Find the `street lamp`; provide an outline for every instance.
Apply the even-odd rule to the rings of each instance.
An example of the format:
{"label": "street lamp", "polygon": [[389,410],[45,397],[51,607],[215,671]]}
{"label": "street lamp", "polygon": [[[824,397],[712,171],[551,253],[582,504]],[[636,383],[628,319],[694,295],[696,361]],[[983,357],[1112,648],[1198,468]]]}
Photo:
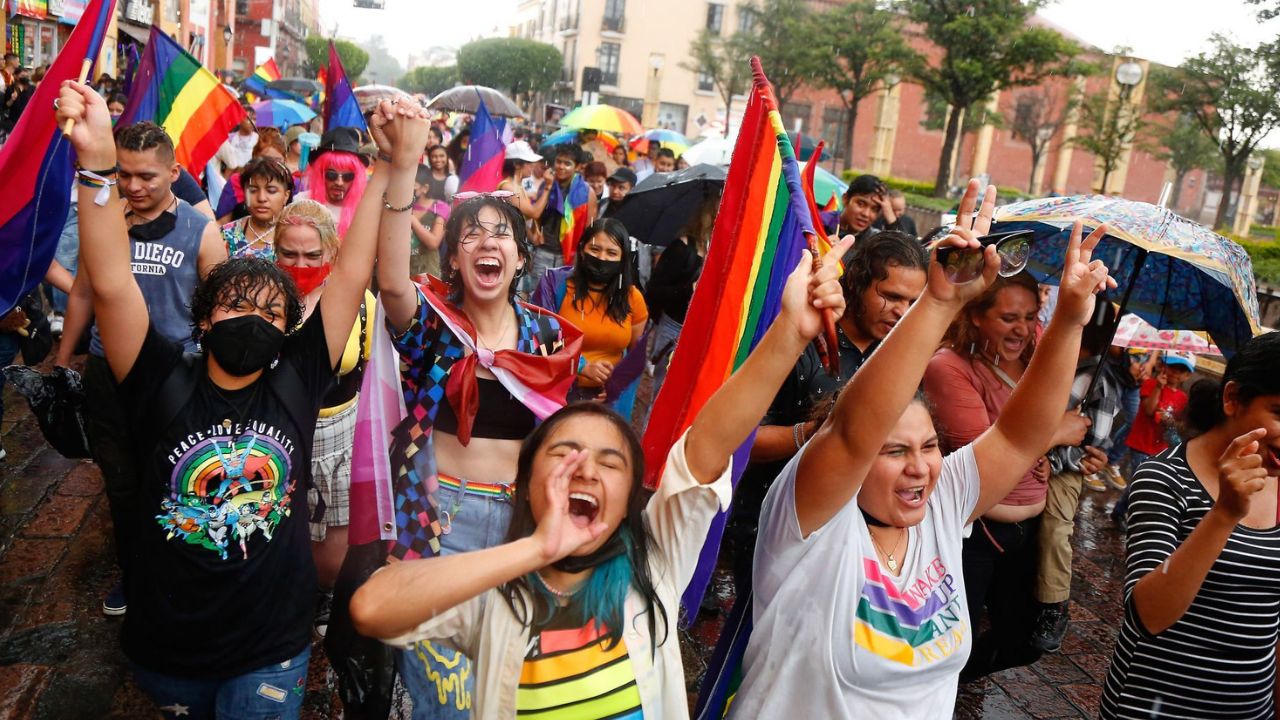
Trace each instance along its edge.
{"label": "street lamp", "polygon": [[1122,100],[1127,101],[1129,95],[1136,86],[1142,81],[1144,74],[1143,67],[1130,59],[1116,67],[1115,75],[1115,79],[1121,88]]}

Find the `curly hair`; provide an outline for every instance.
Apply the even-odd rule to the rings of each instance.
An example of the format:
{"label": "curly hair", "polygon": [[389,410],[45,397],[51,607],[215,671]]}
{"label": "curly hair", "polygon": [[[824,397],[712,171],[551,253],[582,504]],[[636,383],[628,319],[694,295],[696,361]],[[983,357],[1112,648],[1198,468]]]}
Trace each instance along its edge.
{"label": "curly hair", "polygon": [[266,292],[269,301],[278,293],[283,295],[285,329],[289,331],[297,327],[303,319],[303,307],[300,295],[292,279],[272,261],[257,257],[243,256],[229,259],[215,266],[204,279],[198,283],[191,301],[193,337],[198,342],[203,332],[200,325],[209,319],[217,308],[231,308],[241,305],[263,308],[259,305],[259,296]]}
{"label": "curly hair", "polygon": [[888,278],[889,268],[898,267],[927,272],[929,258],[917,240],[900,231],[886,230],[857,243],[847,256],[845,274],[842,279],[842,288],[850,317],[859,317],[863,310],[862,296],[869,287]]}
{"label": "curly hair", "polygon": [[155,149],[158,159],[168,164],[173,162],[176,156],[173,141],[163,128],[149,121],[143,121],[117,128],[115,135],[117,149],[138,152],[142,152]]}
{"label": "curly hair", "polygon": [[287,157],[287,149],[285,139],[283,135],[277,128],[271,127],[258,129],[258,140],[252,152],[253,157],[260,157],[267,149],[274,149],[278,151],[282,157]]}
{"label": "curly hair", "polygon": [[334,258],[338,253],[340,242],[332,217],[327,208],[315,200],[298,200],[286,206],[277,219],[274,234],[273,244],[277,245],[287,229],[292,226],[310,226],[318,233],[323,251]]}
{"label": "curly hair", "polygon": [[[452,261],[457,257],[460,239],[465,231],[479,224],[479,213],[487,207],[497,211],[509,227],[516,242],[518,253],[524,264],[524,272],[529,272],[532,265],[532,250],[528,237],[524,218],[517,207],[502,200],[486,195],[482,195],[464,201],[453,209],[445,227],[444,241],[444,254],[442,260],[442,279],[450,286],[450,300],[456,303],[461,301],[464,291],[461,275],[452,265]],[[508,288],[508,298],[515,298],[517,283],[513,280]]]}

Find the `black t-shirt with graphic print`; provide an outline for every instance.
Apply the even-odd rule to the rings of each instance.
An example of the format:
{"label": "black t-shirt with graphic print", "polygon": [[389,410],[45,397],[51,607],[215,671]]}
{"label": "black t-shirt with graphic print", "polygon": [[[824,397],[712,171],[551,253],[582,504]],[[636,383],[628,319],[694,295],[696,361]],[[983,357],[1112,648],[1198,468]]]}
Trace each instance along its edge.
{"label": "black t-shirt with graphic print", "polygon": [[322,398],[334,379],[319,309],[284,343],[279,366],[267,373],[295,372],[305,390],[308,428],[298,428],[265,375],[250,386],[236,391],[219,390],[201,370],[188,400],[165,428],[158,398],[166,378],[183,364],[182,348],[150,329],[133,369],[120,386],[120,396],[133,421],[140,472],[137,491],[119,499],[123,527],[117,528],[129,611],[124,622],[124,649],[130,660],[158,673],[211,679],[232,677],[295,657],[309,643],[316,585],[307,521],[306,454]]}

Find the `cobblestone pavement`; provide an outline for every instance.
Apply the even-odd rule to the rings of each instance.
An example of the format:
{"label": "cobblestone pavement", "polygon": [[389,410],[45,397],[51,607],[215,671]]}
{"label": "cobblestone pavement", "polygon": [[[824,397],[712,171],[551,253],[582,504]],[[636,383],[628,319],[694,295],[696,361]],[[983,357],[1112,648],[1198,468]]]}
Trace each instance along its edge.
{"label": "cobblestone pavement", "polygon": [[[64,459],[45,444],[24,403],[9,390],[5,395],[6,416],[0,427],[0,440],[9,455],[0,465],[0,719],[155,718],[149,702],[129,681],[118,642],[120,621],[101,615],[101,599],[117,578],[108,512],[100,475],[90,462]],[[1072,622],[1061,652],[1047,657],[1030,667],[1007,671],[961,689],[956,718],[1096,718],[1101,687],[1120,620],[1122,542],[1106,515],[1116,493],[1084,493],[1075,544]],[[689,687],[696,691],[723,615],[705,612],[682,638]],[[314,648],[305,718],[330,718],[341,714],[326,677],[327,665],[318,645]],[[723,577],[715,588],[717,603],[725,613],[732,597]]]}

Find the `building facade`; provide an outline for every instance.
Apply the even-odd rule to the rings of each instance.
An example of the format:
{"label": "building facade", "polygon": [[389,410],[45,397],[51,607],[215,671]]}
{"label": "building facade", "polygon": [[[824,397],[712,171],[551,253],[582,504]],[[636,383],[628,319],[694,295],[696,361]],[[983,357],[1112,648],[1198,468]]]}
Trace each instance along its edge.
{"label": "building facade", "polygon": [[284,77],[305,76],[308,62],[305,45],[306,37],[317,29],[318,21],[315,0],[235,0],[235,37],[231,54],[232,59],[229,69],[239,76],[248,76],[260,64],[273,57]]}

